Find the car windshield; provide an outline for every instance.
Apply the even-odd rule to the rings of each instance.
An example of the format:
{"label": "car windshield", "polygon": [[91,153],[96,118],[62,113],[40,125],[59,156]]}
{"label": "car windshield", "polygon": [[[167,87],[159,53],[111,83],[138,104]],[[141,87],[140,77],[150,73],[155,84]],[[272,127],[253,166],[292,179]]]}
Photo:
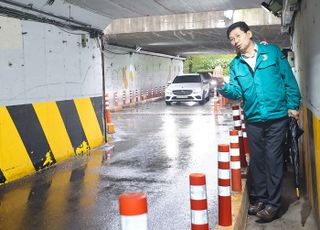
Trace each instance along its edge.
{"label": "car windshield", "polygon": [[197,82],[197,83],[201,82],[201,78],[200,75],[179,75],[181,76],[176,76],[173,82],[171,83],[192,83]]}
{"label": "car windshield", "polygon": [[208,74],[210,73],[201,73],[202,77],[206,80],[212,80],[212,77]]}

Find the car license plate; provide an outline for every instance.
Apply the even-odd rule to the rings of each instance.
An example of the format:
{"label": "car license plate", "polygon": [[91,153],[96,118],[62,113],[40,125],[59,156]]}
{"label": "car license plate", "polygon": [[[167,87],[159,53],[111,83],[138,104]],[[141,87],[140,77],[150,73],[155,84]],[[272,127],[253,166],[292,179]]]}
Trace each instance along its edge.
{"label": "car license plate", "polygon": [[187,96],[176,96],[176,97],[181,99],[189,97]]}

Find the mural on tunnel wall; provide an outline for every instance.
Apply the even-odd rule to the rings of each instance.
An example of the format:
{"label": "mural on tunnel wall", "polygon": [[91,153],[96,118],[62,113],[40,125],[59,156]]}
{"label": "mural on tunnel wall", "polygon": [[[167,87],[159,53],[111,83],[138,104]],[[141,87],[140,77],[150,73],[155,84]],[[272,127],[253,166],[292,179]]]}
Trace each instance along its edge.
{"label": "mural on tunnel wall", "polygon": [[129,91],[141,90],[145,93],[147,89],[150,95],[151,89],[155,90],[155,87],[159,88],[167,85],[167,82],[171,80],[176,75],[182,73],[183,69],[183,61],[170,58],[158,57],[148,55],[133,53],[134,54],[127,53],[122,50],[123,54],[105,53],[106,90],[109,95],[111,109],[114,105],[114,93],[117,92],[119,101],[124,91],[126,92],[126,101],[129,101]]}

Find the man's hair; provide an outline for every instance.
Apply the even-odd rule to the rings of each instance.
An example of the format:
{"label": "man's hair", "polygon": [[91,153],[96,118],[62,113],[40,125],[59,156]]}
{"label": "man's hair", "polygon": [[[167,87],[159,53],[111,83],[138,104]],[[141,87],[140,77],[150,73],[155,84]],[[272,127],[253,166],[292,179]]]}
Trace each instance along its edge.
{"label": "man's hair", "polygon": [[227,32],[227,36],[229,40],[229,36],[231,32],[232,31],[237,28],[239,28],[241,31],[246,32],[250,30],[249,26],[244,22],[243,21],[239,21],[239,22],[234,23],[228,27]]}

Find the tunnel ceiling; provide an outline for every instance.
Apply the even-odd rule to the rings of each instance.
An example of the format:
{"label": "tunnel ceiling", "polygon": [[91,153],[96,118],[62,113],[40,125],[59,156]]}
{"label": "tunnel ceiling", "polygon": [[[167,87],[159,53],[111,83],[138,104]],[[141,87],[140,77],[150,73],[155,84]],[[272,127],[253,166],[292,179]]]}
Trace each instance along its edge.
{"label": "tunnel ceiling", "polygon": [[[175,56],[185,57],[190,55],[211,54],[225,54],[234,52],[234,51],[229,41],[226,37],[226,28],[216,28],[212,29],[191,30],[185,31],[181,30],[177,31],[151,32],[129,33],[108,35],[107,40],[109,44],[133,48],[139,45],[144,50],[154,52],[162,53]],[[257,41],[266,41],[269,43],[274,43],[279,45],[282,47],[289,47],[289,38],[285,35],[280,35],[280,25],[269,25],[267,26],[252,26],[251,29],[254,33]]]}
{"label": "tunnel ceiling", "polygon": [[103,16],[114,19],[121,18],[126,18],[146,16],[168,15],[173,14],[190,13],[210,11],[216,11],[236,9],[253,8],[260,7],[261,0],[67,0],[65,1]]}
{"label": "tunnel ceiling", "polygon": [[[59,16],[61,16],[85,23],[101,30],[105,29],[114,19],[167,15],[204,12],[256,8],[260,8],[261,0],[13,0],[0,1],[0,5],[7,7],[9,2],[23,4],[32,8],[47,12]],[[182,30],[151,32],[126,33],[118,34],[108,34],[105,39],[111,44],[128,47],[132,47],[141,46],[143,50],[156,52],[173,55],[179,55],[184,56],[192,54],[219,52],[230,52],[231,48],[225,36],[225,29],[200,29],[196,30]],[[289,46],[288,38],[280,36],[280,25],[270,25],[254,28],[258,37],[269,42],[274,42],[282,46]],[[11,6],[16,9],[17,7]]]}

